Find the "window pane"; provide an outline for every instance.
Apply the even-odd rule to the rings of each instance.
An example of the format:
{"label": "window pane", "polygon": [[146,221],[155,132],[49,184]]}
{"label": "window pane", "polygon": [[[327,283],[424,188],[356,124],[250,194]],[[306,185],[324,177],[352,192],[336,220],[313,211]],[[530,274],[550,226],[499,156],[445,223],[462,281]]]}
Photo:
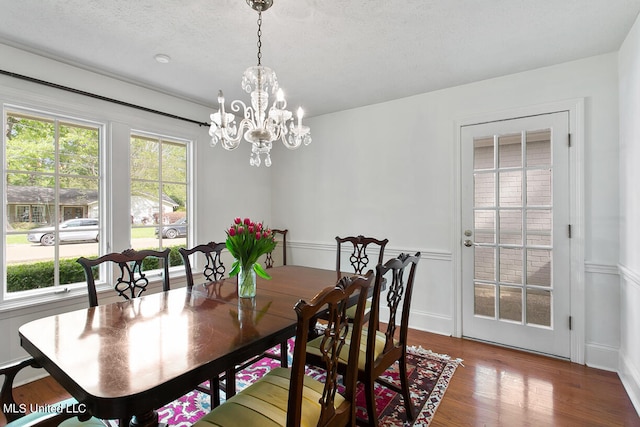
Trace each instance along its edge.
{"label": "window pane", "polygon": [[532,289],[527,289],[527,323],[551,327],[551,292],[546,290]]}
{"label": "window pane", "polygon": [[475,279],[479,280],[496,281],[495,268],[495,251],[494,247],[486,247],[476,246],[474,251],[475,257],[474,261],[475,275]]}
{"label": "window pane", "polygon": [[522,284],[522,272],[523,268],[522,257],[522,248],[503,248],[499,248],[500,254],[500,281],[502,282],[516,284]]}
{"label": "window pane", "polygon": [[521,322],[522,320],[522,289],[513,287],[504,286],[500,286],[499,309],[499,315],[500,319]]}
{"label": "window pane", "polygon": [[474,139],[474,170],[489,169],[494,169],[494,143],[493,136],[489,137]]}
{"label": "window pane", "polygon": [[498,143],[499,147],[498,154],[499,161],[498,166],[500,168],[515,167],[522,167],[522,149],[521,134],[510,134],[498,137]]}
{"label": "window pane", "polygon": [[522,207],[522,171],[512,171],[510,172],[501,172],[499,175],[499,204],[503,207]]}
{"label": "window pane", "polygon": [[476,173],[474,176],[474,192],[475,196],[474,203],[474,207],[494,207],[496,203],[495,190],[495,173]]}
{"label": "window pane", "polygon": [[101,127],[92,124],[74,123],[52,117],[39,117],[7,112],[6,174],[4,178],[6,185],[6,210],[5,243],[7,250],[6,292],[10,293],[39,288],[83,282],[84,274],[74,261],[80,256],[98,256],[101,229],[99,222],[99,156],[101,136]]}
{"label": "window pane", "polygon": [[[132,245],[135,249],[157,248],[163,249],[169,247],[174,248],[186,246],[189,228],[187,208],[189,204],[188,198],[187,165],[187,146],[185,142],[170,141],[149,136],[141,136],[133,135],[131,139],[131,160],[130,164],[132,177],[131,190]],[[172,265],[182,265],[182,257],[172,257]]]}
{"label": "window pane", "polygon": [[518,209],[512,210],[499,210],[500,226],[500,243],[505,244],[513,244],[522,245],[522,210]]}
{"label": "window pane", "polygon": [[546,166],[551,165],[551,131],[547,128],[546,130],[527,132],[526,137],[526,151],[527,165],[528,167],[535,166]]}
{"label": "window pane", "polygon": [[477,210],[474,212],[475,220],[474,226],[475,230],[475,243],[495,243],[495,211],[491,210]]}
{"label": "window pane", "polygon": [[481,316],[495,317],[495,285],[480,284],[476,283],[474,286],[474,314]]}
{"label": "window pane", "polygon": [[532,285],[547,286],[551,286],[551,250],[531,249],[527,249],[527,284]]}
{"label": "window pane", "polygon": [[527,173],[527,206],[551,206],[551,170],[529,170]]}
{"label": "window pane", "polygon": [[546,246],[551,246],[551,210],[547,209],[542,210],[527,210],[527,245]]}

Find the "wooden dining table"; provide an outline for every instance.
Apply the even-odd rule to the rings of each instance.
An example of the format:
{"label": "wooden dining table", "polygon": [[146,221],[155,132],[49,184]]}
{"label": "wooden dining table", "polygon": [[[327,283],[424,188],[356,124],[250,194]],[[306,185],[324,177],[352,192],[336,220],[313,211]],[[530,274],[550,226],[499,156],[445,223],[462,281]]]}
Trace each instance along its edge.
{"label": "wooden dining table", "polygon": [[258,279],[256,297],[251,299],[237,298],[237,279],[227,279],[219,282],[196,285],[190,290],[183,288],[143,296],[139,298],[64,313],[31,321],[18,328],[21,344],[68,392],[87,408],[89,414],[102,419],[131,420],[131,426],[154,426],[159,422],[155,410],[191,391],[199,384],[273,347],[295,335],[297,317],[293,307],[299,299],[310,301],[320,290],[337,283],[336,271],[298,266],[283,266],[270,269],[271,280]]}

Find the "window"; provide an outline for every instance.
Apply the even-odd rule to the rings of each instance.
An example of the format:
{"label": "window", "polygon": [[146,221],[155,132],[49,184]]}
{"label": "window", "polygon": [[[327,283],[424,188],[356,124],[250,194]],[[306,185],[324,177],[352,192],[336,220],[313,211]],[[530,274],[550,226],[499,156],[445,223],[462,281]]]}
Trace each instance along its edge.
{"label": "window", "polygon": [[74,264],[79,256],[97,256],[99,252],[98,242],[101,234],[99,222],[100,166],[100,147],[104,132],[102,125],[46,113],[35,113],[13,109],[5,110],[4,157],[3,185],[6,190],[4,224],[3,229],[6,265],[3,292],[4,297],[18,296],[21,292],[37,289],[84,282],[84,273]]}
{"label": "window", "polygon": [[188,160],[188,141],[151,135],[134,134],[131,138],[130,168],[131,182],[131,226],[132,246],[136,249],[163,249],[169,247],[176,250],[176,256],[172,256],[172,265],[182,265],[182,259],[177,253],[177,247],[186,247],[189,237],[189,211]]}

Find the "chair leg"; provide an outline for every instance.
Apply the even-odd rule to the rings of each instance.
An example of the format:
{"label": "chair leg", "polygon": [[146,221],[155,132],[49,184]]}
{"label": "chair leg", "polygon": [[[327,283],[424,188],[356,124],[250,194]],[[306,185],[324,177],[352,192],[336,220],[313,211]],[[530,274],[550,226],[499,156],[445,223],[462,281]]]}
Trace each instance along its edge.
{"label": "chair leg", "polygon": [[402,394],[407,414],[407,419],[413,422],[415,416],[411,399],[410,395],[410,391],[408,377],[407,372],[406,355],[404,352],[399,361],[399,372],[401,387]]}
{"label": "chair leg", "polygon": [[364,389],[368,421],[368,425],[376,427],[378,426],[378,421],[374,389],[375,381],[366,381],[364,384]]}

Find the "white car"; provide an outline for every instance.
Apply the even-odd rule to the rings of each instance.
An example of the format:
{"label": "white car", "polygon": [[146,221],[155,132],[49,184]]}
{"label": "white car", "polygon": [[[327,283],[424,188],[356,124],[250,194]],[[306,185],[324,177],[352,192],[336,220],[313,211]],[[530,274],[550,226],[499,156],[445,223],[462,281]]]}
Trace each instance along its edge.
{"label": "white car", "polygon": [[[58,228],[60,242],[91,241],[98,241],[99,237],[99,230],[98,219],[90,218],[77,218],[61,222]],[[52,226],[35,228],[28,233],[27,238],[28,242],[39,243],[45,246],[49,246],[54,245],[56,240],[55,233],[55,228]]]}

